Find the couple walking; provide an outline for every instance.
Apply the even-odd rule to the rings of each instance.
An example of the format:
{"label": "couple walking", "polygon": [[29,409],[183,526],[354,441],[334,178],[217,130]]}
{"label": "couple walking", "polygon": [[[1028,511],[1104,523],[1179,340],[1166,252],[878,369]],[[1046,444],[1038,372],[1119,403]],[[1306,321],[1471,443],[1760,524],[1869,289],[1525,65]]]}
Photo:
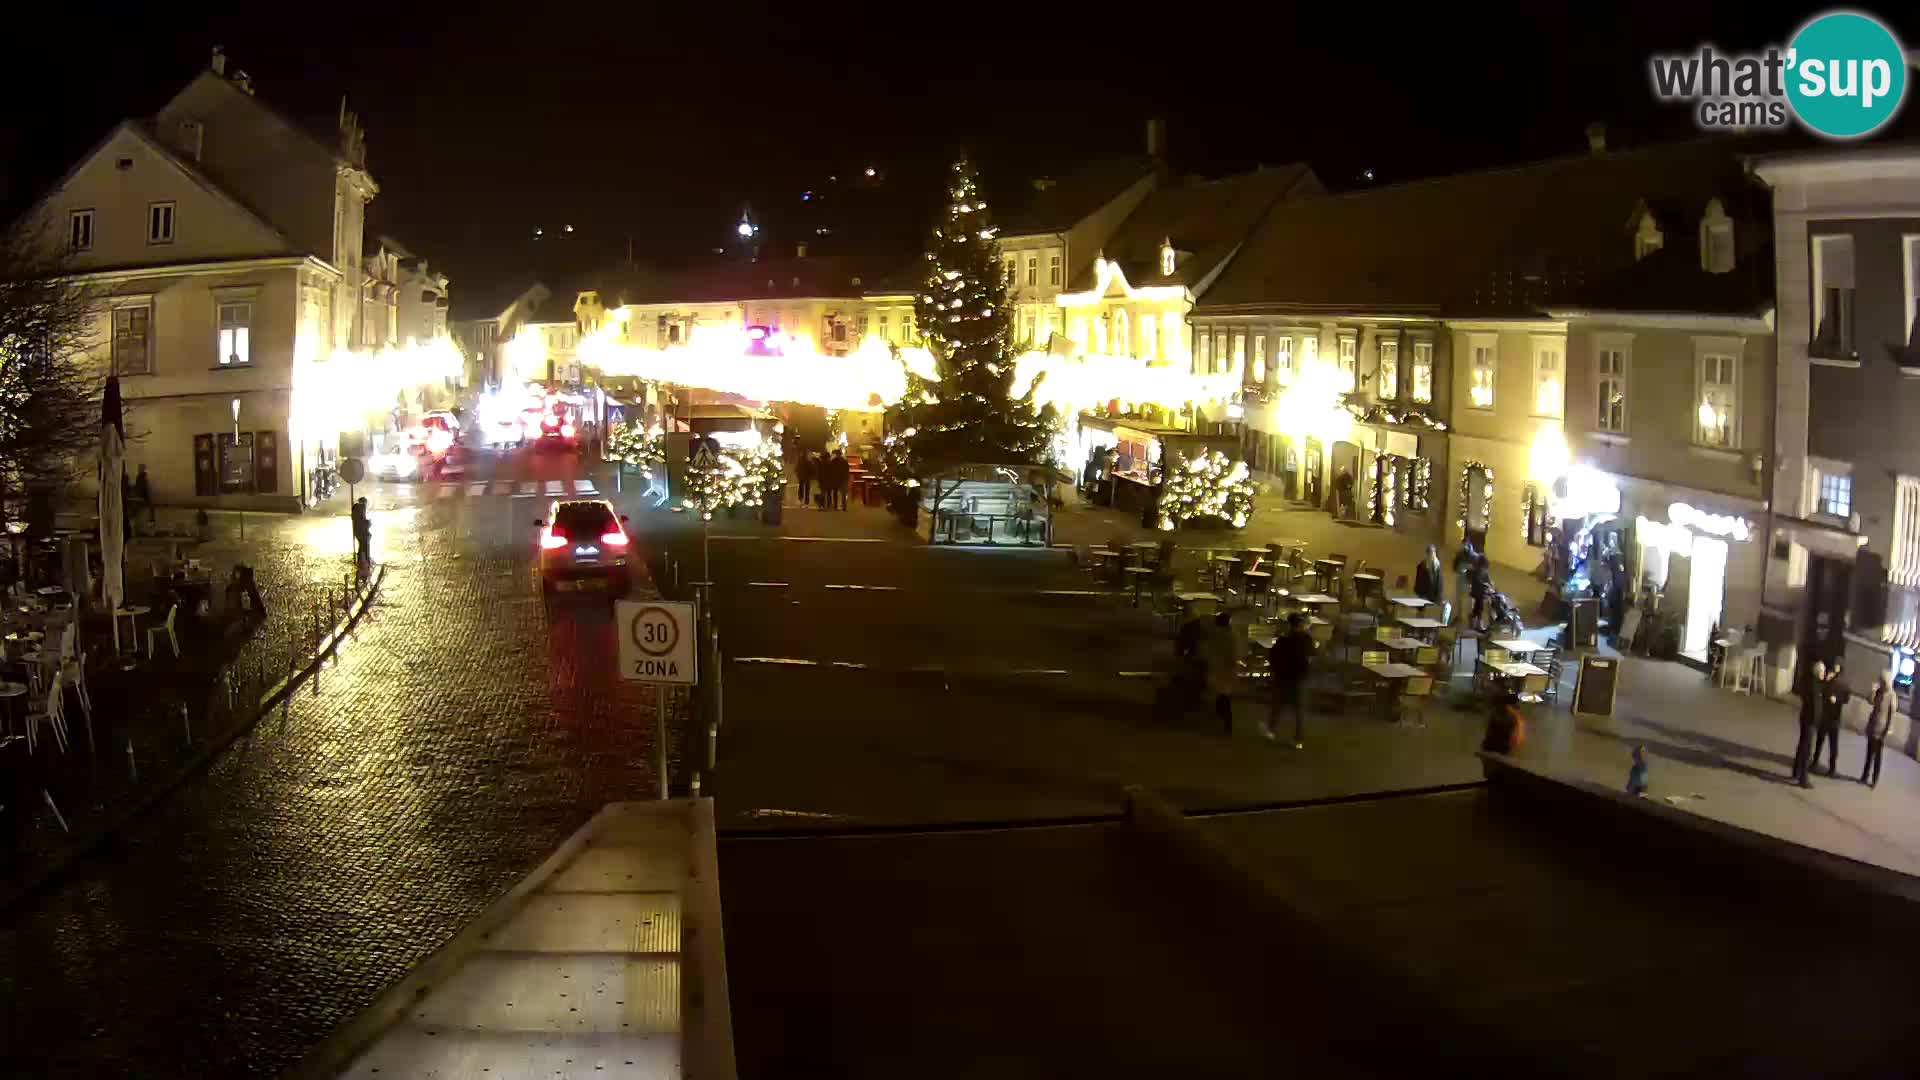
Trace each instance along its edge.
{"label": "couple walking", "polygon": [[820,505],[826,509],[846,509],[850,466],[841,449],[835,449],[829,458],[811,451],[801,458],[796,467],[801,505],[810,505],[816,483],[820,497]]}
{"label": "couple walking", "polygon": [[[1803,788],[1811,788],[1810,773],[1815,769],[1822,751],[1827,753],[1827,775],[1837,776],[1837,747],[1843,712],[1850,695],[1844,682],[1841,662],[1837,658],[1830,667],[1820,661],[1813,662],[1809,683],[1802,693],[1799,717],[1799,734],[1793,765],[1793,780]],[[1868,742],[1860,782],[1877,788],[1885,740],[1891,725],[1895,702],[1890,675],[1882,673],[1876,682],[1864,732]]]}

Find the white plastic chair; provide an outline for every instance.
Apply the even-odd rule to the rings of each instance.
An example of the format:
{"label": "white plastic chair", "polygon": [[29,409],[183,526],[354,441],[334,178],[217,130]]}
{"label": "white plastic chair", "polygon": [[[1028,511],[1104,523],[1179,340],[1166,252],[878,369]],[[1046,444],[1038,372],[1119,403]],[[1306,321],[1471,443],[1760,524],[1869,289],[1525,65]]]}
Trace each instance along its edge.
{"label": "white plastic chair", "polygon": [[169,641],[175,658],[180,657],[180,650],[175,629],[175,622],[179,604],[175,603],[170,607],[166,620],[159,626],[147,629],[147,640],[149,648],[149,659],[154,658],[158,635],[164,633]]}
{"label": "white plastic chair", "polygon": [[59,666],[59,675],[65,682],[74,687],[82,707],[84,716],[90,721],[91,717],[91,703],[86,681],[84,655],[74,655],[63,659]]}
{"label": "white plastic chair", "polygon": [[36,742],[37,727],[42,720],[47,720],[54,733],[57,742],[63,754],[68,748],[68,738],[64,712],[64,688],[60,674],[57,669],[50,678],[48,692],[37,708],[30,711],[26,721],[29,752],[33,752]]}

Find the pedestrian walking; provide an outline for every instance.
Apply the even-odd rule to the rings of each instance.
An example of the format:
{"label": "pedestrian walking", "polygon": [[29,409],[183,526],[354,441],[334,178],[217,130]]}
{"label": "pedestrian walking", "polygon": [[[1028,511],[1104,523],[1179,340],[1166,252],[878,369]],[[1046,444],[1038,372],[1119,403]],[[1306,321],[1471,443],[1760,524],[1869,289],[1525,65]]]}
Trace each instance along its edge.
{"label": "pedestrian walking", "polygon": [[1463,539],[1453,558],[1451,567],[1453,572],[1453,611],[1446,621],[1451,624],[1453,616],[1466,615],[1475,559],[1477,554],[1470,539]]}
{"label": "pedestrian walking", "polygon": [[836,448],[829,463],[831,478],[828,485],[829,501],[829,509],[847,510],[846,496],[850,472],[850,468],[841,449]]}
{"label": "pedestrian walking", "polygon": [[1837,747],[1843,709],[1850,695],[1843,681],[1842,661],[1836,658],[1822,683],[1818,730],[1811,759],[1816,767],[1823,748],[1828,752],[1828,776],[1837,776]]}
{"label": "pedestrian walking", "polygon": [[1825,664],[1817,659],[1811,666],[1810,673],[1802,689],[1798,719],[1798,737],[1794,756],[1792,780],[1803,788],[1812,788],[1809,777],[1815,731],[1818,726],[1825,675]]}
{"label": "pedestrian walking", "polygon": [[149,524],[153,524],[156,518],[148,472],[146,464],[139,464],[135,478],[132,482],[132,493],[137,507],[144,509]]}
{"label": "pedestrian walking", "polygon": [[1342,519],[1351,519],[1354,515],[1354,477],[1351,471],[1343,466],[1336,475],[1335,484],[1335,497],[1336,501],[1335,516]]}
{"label": "pedestrian walking", "polygon": [[1885,740],[1892,724],[1896,701],[1891,676],[1883,671],[1876,680],[1864,731],[1867,741],[1866,754],[1860,781],[1871,788],[1877,788]]}
{"label": "pedestrian walking", "polygon": [[818,463],[813,453],[810,451],[800,456],[796,464],[796,471],[799,488],[799,501],[804,506],[810,504],[811,494],[818,471]]}
{"label": "pedestrian walking", "polygon": [[371,568],[370,542],[371,536],[370,518],[366,497],[361,497],[354,503],[352,518],[356,567],[363,574]]}
{"label": "pedestrian walking", "polygon": [[1476,553],[1473,562],[1469,590],[1472,600],[1472,608],[1469,618],[1469,628],[1476,631],[1484,629],[1484,619],[1486,603],[1492,592],[1492,585],[1490,577],[1490,567],[1487,557],[1482,553]]}
{"label": "pedestrian walking", "polygon": [[1414,576],[1414,592],[1417,597],[1427,600],[1437,608],[1443,604],[1443,572],[1436,545],[1430,544],[1426,548],[1426,557],[1416,568]]}
{"label": "pedestrian walking", "polygon": [[1294,723],[1293,743],[1296,750],[1304,749],[1304,730],[1311,663],[1319,645],[1311,637],[1309,620],[1305,614],[1297,612],[1289,616],[1287,633],[1277,637],[1269,650],[1269,670],[1272,696],[1269,705],[1269,715],[1262,732],[1266,738],[1273,739],[1283,711],[1292,710]]}
{"label": "pedestrian walking", "polygon": [[1222,735],[1231,737],[1233,730],[1233,723],[1231,695],[1235,687],[1238,651],[1229,610],[1220,610],[1216,615],[1210,632],[1204,637],[1202,658],[1205,666],[1205,690],[1211,697],[1214,712],[1220,723]]}
{"label": "pedestrian walking", "polygon": [[1643,797],[1648,791],[1648,769],[1644,745],[1636,745],[1632,751],[1632,761],[1625,791],[1630,795]]}

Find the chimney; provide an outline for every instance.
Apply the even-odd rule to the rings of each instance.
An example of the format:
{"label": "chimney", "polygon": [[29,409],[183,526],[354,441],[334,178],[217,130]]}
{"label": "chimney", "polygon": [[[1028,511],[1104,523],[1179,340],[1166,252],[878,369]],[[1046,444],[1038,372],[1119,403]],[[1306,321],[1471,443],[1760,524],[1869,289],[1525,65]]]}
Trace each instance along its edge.
{"label": "chimney", "polygon": [[179,126],[179,143],[186,156],[198,163],[202,160],[204,148],[204,122],[199,120],[184,120]]}
{"label": "chimney", "polygon": [[804,259],[807,254],[807,245],[803,242],[796,245],[796,258]]}
{"label": "chimney", "polygon": [[217,45],[212,48],[211,59],[211,70],[217,75],[224,77],[226,66],[226,59],[223,47]]}
{"label": "chimney", "polygon": [[1161,116],[1153,116],[1148,118],[1146,125],[1146,151],[1149,156],[1157,160],[1164,160],[1166,155],[1166,140],[1165,119]]}
{"label": "chimney", "polygon": [[1606,127],[1604,123],[1596,121],[1588,124],[1585,129],[1585,134],[1590,152],[1597,155],[1605,153],[1607,149],[1606,134]]}

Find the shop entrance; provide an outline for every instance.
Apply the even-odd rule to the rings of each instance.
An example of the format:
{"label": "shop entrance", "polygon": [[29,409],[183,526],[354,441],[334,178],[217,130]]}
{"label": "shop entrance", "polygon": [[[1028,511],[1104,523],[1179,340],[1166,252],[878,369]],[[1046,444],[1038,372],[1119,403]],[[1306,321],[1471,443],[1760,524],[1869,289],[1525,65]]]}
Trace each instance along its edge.
{"label": "shop entrance", "polygon": [[[1804,629],[1800,660],[1803,671],[1815,660],[1829,661],[1843,655],[1845,650],[1844,634],[1850,597],[1853,565],[1849,562],[1814,554],[1809,561],[1805,600],[1808,621]],[[1800,685],[1797,675],[1795,685]]]}
{"label": "shop entrance", "polygon": [[1713,629],[1720,623],[1723,608],[1728,545],[1724,540],[1703,535],[1695,535],[1692,542],[1689,572],[1685,629],[1681,652],[1689,658],[1703,663],[1707,661]]}

